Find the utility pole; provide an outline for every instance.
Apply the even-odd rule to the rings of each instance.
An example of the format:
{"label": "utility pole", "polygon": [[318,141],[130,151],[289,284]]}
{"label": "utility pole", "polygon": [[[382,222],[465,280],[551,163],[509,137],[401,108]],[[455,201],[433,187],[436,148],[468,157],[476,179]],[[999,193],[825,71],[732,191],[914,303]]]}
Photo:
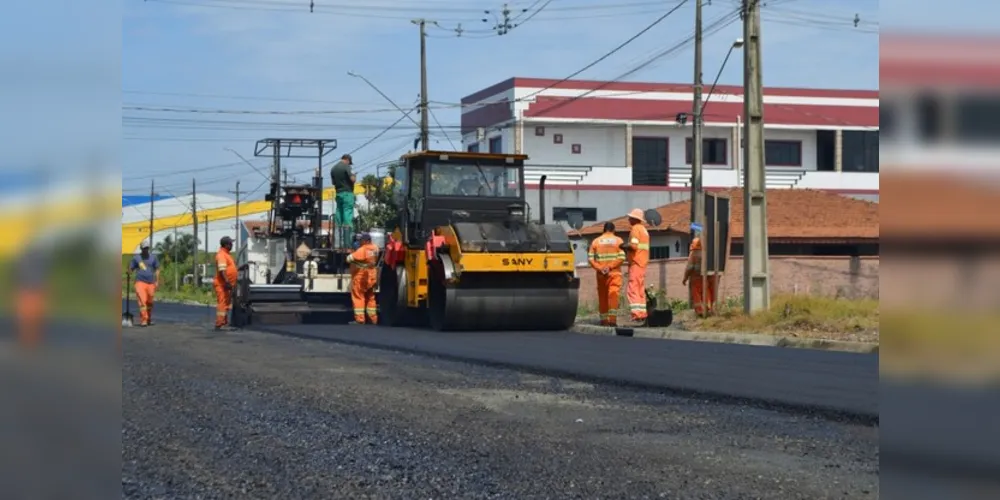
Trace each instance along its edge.
{"label": "utility pole", "polygon": [[747,314],[768,310],[770,303],[769,258],[767,227],[766,194],[762,77],[760,0],[743,0],[744,38],[746,42],[744,53],[744,114],[746,118],[744,137],[745,142],[744,157],[744,309]]}
{"label": "utility pole", "polygon": [[179,245],[178,239],[177,228],[178,227],[174,226],[173,231],[173,263],[174,273],[175,293],[179,291],[179,276],[178,253]]}
{"label": "utility pole", "polygon": [[240,206],[241,200],[240,181],[236,181],[236,190],[229,192],[235,194],[236,222],[235,226],[236,234],[236,248],[238,252],[242,244],[242,230],[240,218]]}
{"label": "utility pole", "polygon": [[703,89],[702,72],[703,53],[702,0],[696,0],[695,7],[695,28],[693,104],[692,166],[690,193],[691,197],[691,209],[690,220],[704,228],[703,156]]}
{"label": "utility pole", "polygon": [[[208,216],[205,216],[204,221],[204,250],[206,257],[209,255],[209,241],[208,243],[209,235],[209,221]],[[207,266],[206,269],[207,271]]]}
{"label": "utility pole", "polygon": [[192,178],[192,203],[191,208],[192,212],[193,232],[193,273],[194,285],[196,288],[200,287],[198,249],[197,239],[198,233],[198,219],[196,197],[196,180]]}
{"label": "utility pole", "polygon": [[155,184],[155,180],[151,180],[150,197],[150,209],[149,232],[149,238],[148,243],[150,248],[152,254],[153,248],[154,215]]}
{"label": "utility pole", "polygon": [[426,52],[426,25],[428,21],[422,18],[411,21],[419,26],[420,46],[420,107],[421,112],[420,135],[421,146],[424,151],[429,150],[429,125],[428,94],[427,75]]}

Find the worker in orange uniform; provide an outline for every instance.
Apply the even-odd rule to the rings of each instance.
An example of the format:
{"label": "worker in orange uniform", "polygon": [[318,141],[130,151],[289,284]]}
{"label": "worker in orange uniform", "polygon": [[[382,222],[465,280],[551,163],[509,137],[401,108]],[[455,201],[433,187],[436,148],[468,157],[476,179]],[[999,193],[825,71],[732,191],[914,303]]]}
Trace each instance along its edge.
{"label": "worker in orange uniform", "polygon": [[29,349],[38,348],[42,342],[49,302],[49,279],[50,267],[53,260],[50,248],[39,246],[26,249],[23,254],[19,256],[15,267],[17,280],[16,313],[18,339],[22,347]]}
{"label": "worker in orange uniform", "polygon": [[217,253],[215,259],[217,270],[213,283],[217,299],[217,304],[215,324],[215,330],[220,331],[229,327],[229,314],[232,307],[232,301],[233,291],[236,285],[238,277],[238,268],[231,254],[233,246],[233,240],[228,236],[223,236],[220,241],[220,248]]}
{"label": "worker in orange uniform", "polygon": [[615,225],[611,222],[605,222],[603,229],[603,234],[591,242],[589,254],[589,264],[596,272],[596,279],[598,292],[601,326],[617,326],[617,318],[616,311],[618,307],[620,290],[622,285],[622,276],[621,267],[627,257],[622,247],[624,243],[622,239],[615,235]]}
{"label": "worker in orange uniform", "polygon": [[140,312],[140,327],[146,327],[152,324],[151,316],[153,307],[155,293],[159,285],[160,271],[160,265],[156,257],[151,254],[149,241],[143,241],[140,246],[140,255],[133,257],[129,266],[129,274],[135,276],[134,282],[136,297]]}
{"label": "worker in orange uniform", "polygon": [[347,260],[350,265],[351,280],[351,295],[354,314],[354,324],[362,325],[366,323],[366,316],[369,324],[378,325],[377,307],[375,290],[377,282],[376,267],[379,248],[373,243],[370,233],[363,233],[360,239],[361,245],[348,256]]}
{"label": "worker in orange uniform", "polygon": [[647,301],[645,293],[645,278],[649,257],[650,244],[649,234],[644,225],[646,221],[642,209],[635,208],[626,216],[631,227],[627,242],[621,247],[627,251],[628,275],[628,281],[626,293],[629,304],[631,319],[636,322],[645,322],[647,318]]}
{"label": "worker in orange uniform", "polygon": [[717,275],[702,275],[702,245],[700,236],[696,236],[692,241],[689,248],[689,255],[682,283],[685,286],[690,286],[690,290],[694,309],[697,315],[702,316],[712,312],[716,298]]}

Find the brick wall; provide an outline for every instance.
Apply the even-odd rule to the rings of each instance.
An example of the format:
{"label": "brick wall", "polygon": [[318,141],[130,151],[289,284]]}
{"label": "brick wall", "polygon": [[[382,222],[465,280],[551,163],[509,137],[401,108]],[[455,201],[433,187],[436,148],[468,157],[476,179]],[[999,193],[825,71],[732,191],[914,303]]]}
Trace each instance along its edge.
{"label": "brick wall", "polygon": [[[833,297],[838,296],[854,298],[865,297],[879,298],[879,257],[850,258],[846,257],[785,257],[777,256],[770,259],[771,284],[772,293],[813,294]],[[669,297],[686,299],[688,295],[687,288],[681,285],[686,259],[668,259],[651,262],[647,269],[646,284],[662,289],[666,289]],[[742,296],[742,277],[743,261],[741,257],[734,257],[729,260],[726,273],[721,282],[721,297]],[[581,304],[596,304],[596,288],[594,271],[587,268],[580,268],[581,284],[580,296]]]}

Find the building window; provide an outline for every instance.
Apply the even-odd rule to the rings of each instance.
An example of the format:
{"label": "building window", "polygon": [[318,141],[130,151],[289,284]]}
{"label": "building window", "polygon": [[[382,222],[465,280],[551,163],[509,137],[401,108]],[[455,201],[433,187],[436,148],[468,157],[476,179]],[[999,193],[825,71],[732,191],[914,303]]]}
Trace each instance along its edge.
{"label": "building window", "polygon": [[883,101],[880,106],[879,111],[879,130],[886,130],[890,137],[894,134],[897,128],[897,113],[895,104],[890,102]]}
{"label": "building window", "polygon": [[476,144],[472,144],[468,145],[467,150],[467,152],[474,153],[478,153],[479,151],[479,145],[477,142]]}
{"label": "building window", "polygon": [[1000,122],[997,118],[1000,114],[1000,97],[993,95],[967,95],[958,97],[955,102],[954,116],[955,124],[955,136],[963,142],[978,143],[993,143],[1000,139]]}
{"label": "building window", "polygon": [[597,222],[597,209],[592,207],[552,207],[552,220],[559,222],[564,222],[571,223],[575,221],[584,222]]}
{"label": "building window", "polygon": [[866,172],[879,173],[879,131],[865,131],[845,130],[842,134],[842,169],[846,172]]}
{"label": "building window", "polygon": [[935,142],[943,138],[944,129],[943,124],[945,112],[943,104],[938,96],[930,95],[923,95],[916,101],[917,119],[918,128],[921,139],[928,142]]}
{"label": "building window", "polygon": [[634,137],[632,141],[632,185],[641,186],[668,186],[668,181],[669,157],[668,159],[669,143],[667,138],[643,137]]}
{"label": "building window", "polygon": [[489,139],[489,153],[502,153],[502,136],[498,136]]}
{"label": "building window", "polygon": [[818,130],[816,133],[816,139],[817,143],[816,150],[816,163],[818,171],[835,171],[836,149],[836,131],[832,130]]}
{"label": "building window", "polygon": [[671,249],[669,245],[664,246],[654,246],[650,247],[649,259],[653,260],[670,259]]}
{"label": "building window", "polygon": [[802,167],[802,142],[789,140],[765,140],[765,162],[766,166]]}
{"label": "building window", "polygon": [[[727,140],[722,138],[703,138],[703,142],[702,163],[706,165],[728,165]],[[692,150],[693,138],[686,138],[686,162],[689,166],[693,164],[693,148]]]}

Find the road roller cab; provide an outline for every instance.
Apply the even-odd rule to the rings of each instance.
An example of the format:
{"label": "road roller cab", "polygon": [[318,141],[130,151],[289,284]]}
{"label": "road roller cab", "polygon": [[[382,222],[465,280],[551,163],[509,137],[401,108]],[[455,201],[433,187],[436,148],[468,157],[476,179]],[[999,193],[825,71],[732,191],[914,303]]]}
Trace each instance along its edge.
{"label": "road roller cab", "polygon": [[577,312],[579,285],[572,244],[565,229],[557,224],[545,224],[543,207],[541,221],[531,221],[531,208],[526,202],[523,175],[525,155],[425,151],[405,156],[396,171],[396,193],[400,214],[398,224],[387,242],[380,278],[379,306],[381,323],[394,326],[427,324],[437,330],[563,330],[572,326]]}

